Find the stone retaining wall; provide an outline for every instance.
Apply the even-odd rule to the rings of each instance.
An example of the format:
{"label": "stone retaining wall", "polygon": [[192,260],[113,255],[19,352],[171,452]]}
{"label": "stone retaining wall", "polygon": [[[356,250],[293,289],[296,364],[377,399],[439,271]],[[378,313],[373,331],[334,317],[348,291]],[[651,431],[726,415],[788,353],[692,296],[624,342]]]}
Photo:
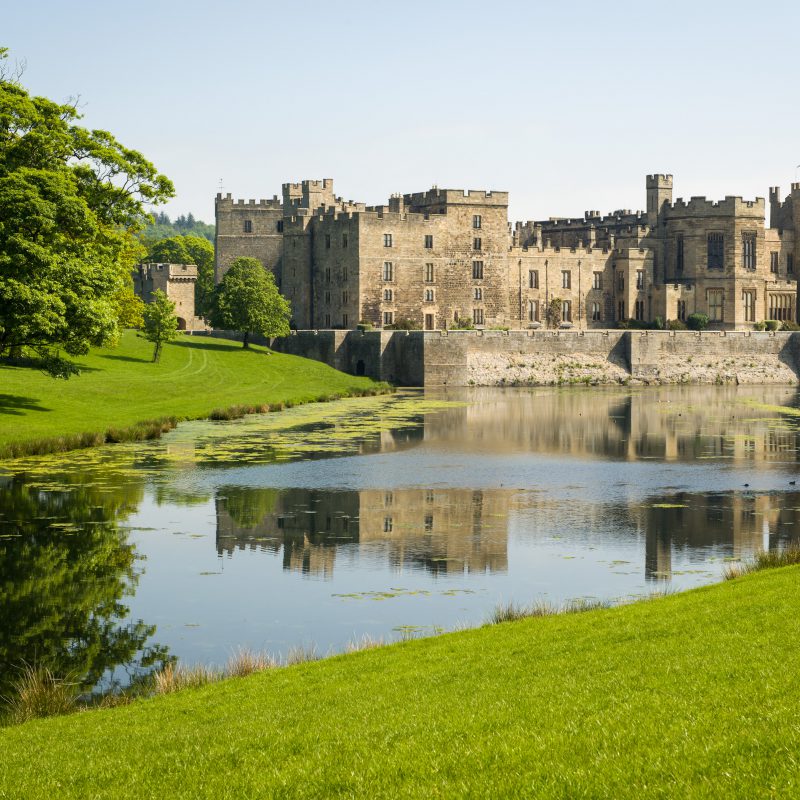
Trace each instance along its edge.
{"label": "stone retaining wall", "polygon": [[[278,351],[320,360],[340,370],[407,386],[438,385],[470,386],[604,384],[797,384],[800,373],[800,333],[787,332],[593,331],[374,331],[331,330],[325,331],[300,331],[268,343]],[[236,334],[214,331],[213,335],[237,338]]]}

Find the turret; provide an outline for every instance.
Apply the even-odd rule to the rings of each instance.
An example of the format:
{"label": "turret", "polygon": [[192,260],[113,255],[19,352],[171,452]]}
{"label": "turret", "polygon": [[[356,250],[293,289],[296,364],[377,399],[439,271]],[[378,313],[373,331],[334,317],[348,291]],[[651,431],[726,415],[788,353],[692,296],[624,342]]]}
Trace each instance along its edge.
{"label": "turret", "polygon": [[669,174],[655,174],[646,176],[647,214],[648,225],[652,228],[656,226],[660,219],[665,205],[672,204],[673,176]]}

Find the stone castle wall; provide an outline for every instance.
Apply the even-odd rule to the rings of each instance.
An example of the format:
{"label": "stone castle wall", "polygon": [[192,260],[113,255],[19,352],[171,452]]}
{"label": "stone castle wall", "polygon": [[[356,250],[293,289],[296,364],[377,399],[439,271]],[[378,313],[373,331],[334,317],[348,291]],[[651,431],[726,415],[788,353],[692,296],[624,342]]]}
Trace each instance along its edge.
{"label": "stone castle wall", "polygon": [[800,372],[800,332],[756,332],[612,331],[411,331],[302,331],[269,343],[276,350],[319,360],[346,372],[365,375],[405,386],[480,386],[612,384],[768,384],[797,385]]}

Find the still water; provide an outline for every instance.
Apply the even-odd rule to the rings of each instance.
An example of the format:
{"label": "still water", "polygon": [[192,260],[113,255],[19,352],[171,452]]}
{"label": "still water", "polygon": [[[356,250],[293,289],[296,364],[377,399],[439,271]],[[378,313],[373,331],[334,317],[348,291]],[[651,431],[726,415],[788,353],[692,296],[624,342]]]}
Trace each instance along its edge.
{"label": "still water", "polygon": [[775,387],[668,387],[640,389],[479,389],[349,400],[227,422],[186,423],[157,442],[122,445],[4,463],[0,468],[0,693],[19,663],[44,663],[81,677],[86,685],[124,683],[165,657],[221,665],[240,646],[284,655],[291,646],[314,644],[319,652],[337,651],[366,634],[385,640],[481,623],[499,602],[593,598],[621,601],[667,588],[678,590],[718,580],[726,562],[800,538],[800,494],[795,486],[800,442],[800,398],[796,389]]}

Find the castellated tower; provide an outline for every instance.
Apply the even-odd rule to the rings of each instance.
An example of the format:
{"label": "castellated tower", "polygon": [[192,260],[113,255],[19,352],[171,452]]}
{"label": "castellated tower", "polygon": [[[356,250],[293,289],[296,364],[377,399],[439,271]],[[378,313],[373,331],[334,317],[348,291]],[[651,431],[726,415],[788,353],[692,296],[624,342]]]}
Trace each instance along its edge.
{"label": "castellated tower", "polygon": [[669,174],[655,174],[646,176],[647,216],[648,225],[652,228],[656,227],[657,223],[663,219],[664,206],[672,204],[673,182],[673,176]]}

